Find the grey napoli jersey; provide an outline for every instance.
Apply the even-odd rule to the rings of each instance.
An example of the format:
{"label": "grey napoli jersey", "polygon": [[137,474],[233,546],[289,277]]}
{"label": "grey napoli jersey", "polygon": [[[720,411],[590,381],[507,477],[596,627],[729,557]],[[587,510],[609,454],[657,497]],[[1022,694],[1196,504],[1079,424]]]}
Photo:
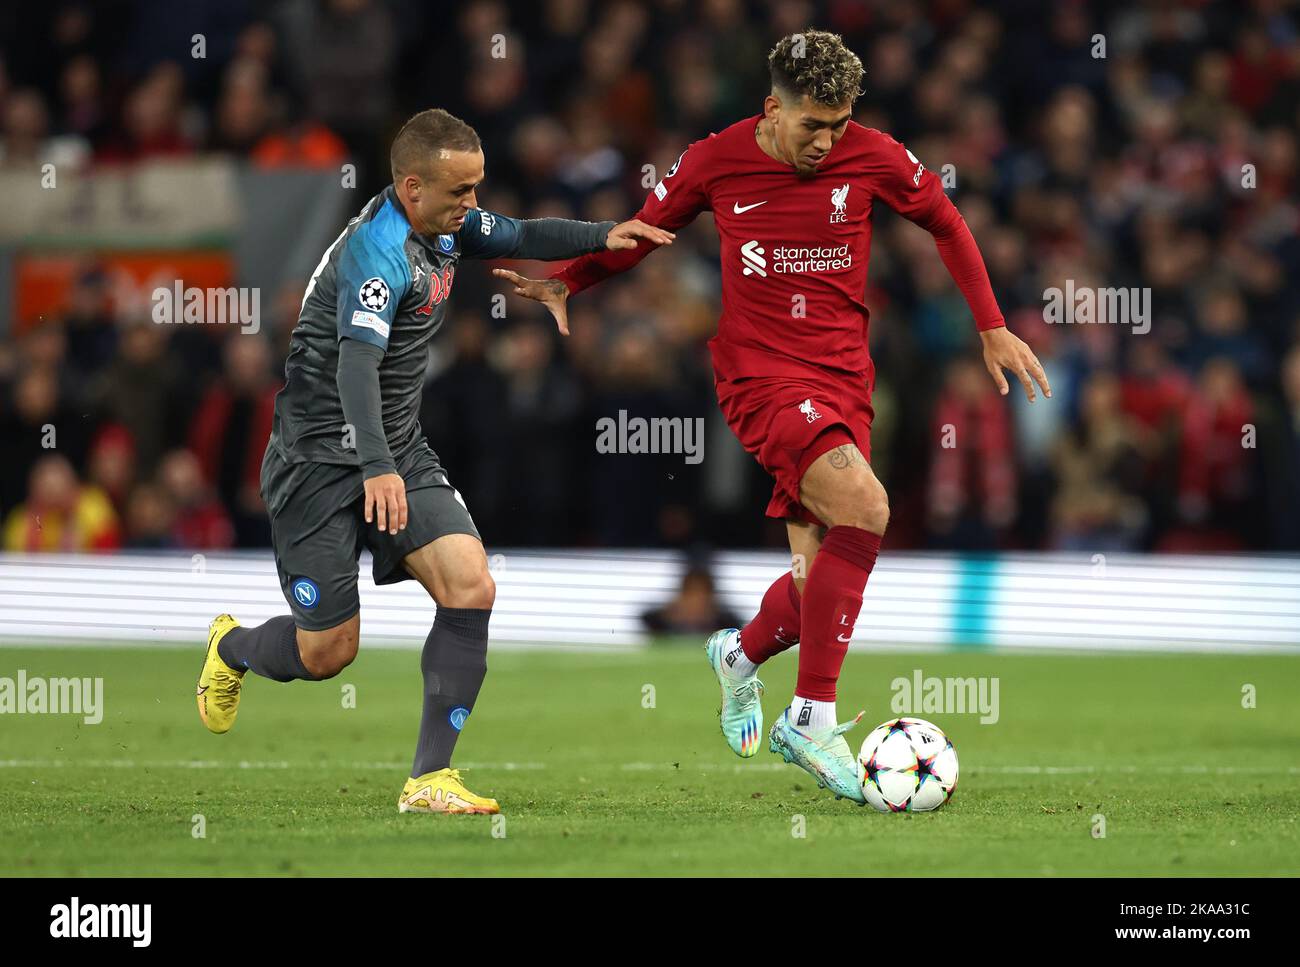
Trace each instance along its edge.
{"label": "grey napoli jersey", "polygon": [[418,417],[430,340],[442,325],[460,258],[503,258],[517,253],[525,222],[476,209],[470,211],[457,233],[428,238],[413,231],[391,185],[366,203],[324,254],[307,287],[285,367],[286,384],[276,397],[271,444],[289,463],[315,462],[358,466],[361,461],[351,440],[345,434],[345,420],[337,383],[340,340],[350,338],[375,345],[384,352],[379,371],[382,427],[394,458],[423,439]]}

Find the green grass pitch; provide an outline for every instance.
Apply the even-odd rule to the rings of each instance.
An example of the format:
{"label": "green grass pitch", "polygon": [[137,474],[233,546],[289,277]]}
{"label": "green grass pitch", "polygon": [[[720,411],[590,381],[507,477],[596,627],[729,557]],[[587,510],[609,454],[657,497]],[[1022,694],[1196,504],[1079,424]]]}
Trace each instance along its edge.
{"label": "green grass pitch", "polygon": [[[369,650],[334,681],[282,685],[249,676],[237,726],[226,736],[209,735],[199,723],[192,696],[202,649],[0,649],[0,676],[103,676],[105,715],[97,726],[70,715],[0,715],[0,872],[11,875],[507,875],[512,874],[1221,875],[1300,874],[1300,665],[1294,657],[1199,656],[1089,657],[966,652],[853,654],[840,683],[840,713],[868,709],[863,724],[848,736],[855,745],[890,712],[890,681],[919,667],[928,676],[998,676],[1001,720],[986,726],[971,714],[926,714],[949,732],[961,757],[961,782],[949,806],[931,815],[883,815],[834,799],[765,749],[747,762],[731,756],[717,728],[717,687],[697,644],[620,655],[498,650],[491,655],[489,676],[456,755],[471,788],[500,798],[506,818],[399,815],[394,804],[406,775],[418,720],[421,684],[417,652]],[[786,654],[766,667],[768,722],[787,700],[793,685],[795,658]],[[1257,708],[1243,708],[1242,688],[1257,688]],[[355,708],[344,708],[344,686],[355,686]],[[1095,815],[1104,816],[1105,838],[1093,836]]]}

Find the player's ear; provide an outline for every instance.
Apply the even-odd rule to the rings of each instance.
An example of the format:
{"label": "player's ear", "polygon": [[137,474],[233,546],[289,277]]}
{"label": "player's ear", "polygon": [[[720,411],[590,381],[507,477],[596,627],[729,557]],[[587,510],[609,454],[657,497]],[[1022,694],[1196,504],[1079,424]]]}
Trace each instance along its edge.
{"label": "player's ear", "polygon": [[773,121],[777,120],[782,104],[774,89],[765,99],[764,104],[764,114],[765,118]]}

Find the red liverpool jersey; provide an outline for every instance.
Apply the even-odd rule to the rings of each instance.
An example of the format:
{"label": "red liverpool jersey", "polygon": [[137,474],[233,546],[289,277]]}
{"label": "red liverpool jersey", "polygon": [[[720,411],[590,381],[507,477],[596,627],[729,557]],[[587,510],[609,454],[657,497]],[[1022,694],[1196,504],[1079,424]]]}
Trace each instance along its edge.
{"label": "red liverpool jersey", "polygon": [[[940,180],[890,135],[851,122],[814,175],[800,178],[792,167],[772,159],[759,147],[754,133],[761,116],[753,116],[691,145],[658,183],[635,218],[671,231],[683,227],[702,211],[712,210],[721,242],[722,311],[716,336],[709,342],[717,378],[731,380],[749,376],[795,376],[826,368],[870,377],[872,366],[868,350],[869,309],[864,302],[874,206],[879,202],[932,232],[944,261],[965,296],[981,331],[1004,325],[979,252],[959,212],[943,192]],[[642,240],[634,250],[607,251],[578,259],[556,275],[575,293],[634,265],[657,246]]]}

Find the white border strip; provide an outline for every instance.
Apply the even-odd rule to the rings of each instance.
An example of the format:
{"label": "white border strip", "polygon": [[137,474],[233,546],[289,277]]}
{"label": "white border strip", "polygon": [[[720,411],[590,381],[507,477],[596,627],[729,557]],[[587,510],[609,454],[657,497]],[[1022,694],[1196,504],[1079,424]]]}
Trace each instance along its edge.
{"label": "white border strip", "polygon": [[[1029,554],[973,559],[951,554],[887,554],[873,574],[854,640],[854,648],[988,646],[1013,650],[1300,653],[1300,558]],[[287,611],[270,553],[175,554],[0,554],[0,644],[194,644],[215,612],[230,611],[251,625]],[[488,553],[499,593],[492,623],[493,642],[619,652],[648,643],[639,615],[672,597],[685,564],[672,552],[507,550]],[[364,635],[368,645],[420,648],[435,612],[432,603],[414,581],[380,588],[372,581],[368,554],[359,565]],[[743,620],[754,614],[768,585],[788,564],[780,552],[723,552],[712,563],[720,599]]]}

